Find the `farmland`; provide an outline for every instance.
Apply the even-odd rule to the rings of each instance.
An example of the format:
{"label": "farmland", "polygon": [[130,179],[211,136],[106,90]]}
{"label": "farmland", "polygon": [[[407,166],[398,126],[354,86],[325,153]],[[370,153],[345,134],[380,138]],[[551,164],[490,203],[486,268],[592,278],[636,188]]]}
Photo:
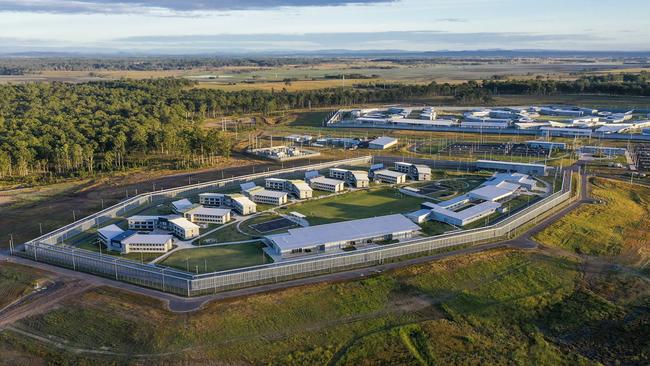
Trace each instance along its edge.
{"label": "farmland", "polygon": [[0,310],[21,296],[29,292],[33,287],[37,280],[44,278],[44,274],[38,271],[29,269],[23,266],[7,263],[3,263],[0,266]]}

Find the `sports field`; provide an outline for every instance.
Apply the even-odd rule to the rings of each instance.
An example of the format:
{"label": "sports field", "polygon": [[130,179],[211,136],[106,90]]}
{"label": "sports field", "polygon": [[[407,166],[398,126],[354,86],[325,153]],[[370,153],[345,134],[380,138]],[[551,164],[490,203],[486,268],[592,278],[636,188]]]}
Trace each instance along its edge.
{"label": "sports field", "polygon": [[269,263],[270,261],[262,251],[264,245],[260,242],[247,243],[217,246],[180,250],[172,254],[160,263],[160,264],[174,268],[195,273],[206,273],[246,267]]}
{"label": "sports field", "polygon": [[291,206],[292,211],[296,211],[307,216],[310,224],[314,225],[393,214],[404,213],[419,209],[419,205],[425,200],[401,194],[396,188],[383,188],[352,192],[322,199],[310,201]]}

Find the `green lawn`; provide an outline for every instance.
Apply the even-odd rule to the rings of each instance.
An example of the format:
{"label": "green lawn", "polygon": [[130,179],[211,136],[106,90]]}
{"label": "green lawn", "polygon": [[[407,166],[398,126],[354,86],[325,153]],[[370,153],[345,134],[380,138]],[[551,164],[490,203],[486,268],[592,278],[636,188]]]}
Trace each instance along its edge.
{"label": "green lawn", "polygon": [[249,243],[217,246],[180,250],[172,254],[159,264],[187,271],[196,272],[198,265],[198,273],[206,273],[246,267],[269,263],[270,261],[261,249],[265,246],[261,242]]}
{"label": "green lawn", "polygon": [[388,187],[375,189],[358,191],[318,200],[309,201],[291,206],[291,211],[296,211],[307,216],[310,224],[314,225],[393,214],[402,213],[417,210],[423,199],[413,197],[401,194],[397,189]]}

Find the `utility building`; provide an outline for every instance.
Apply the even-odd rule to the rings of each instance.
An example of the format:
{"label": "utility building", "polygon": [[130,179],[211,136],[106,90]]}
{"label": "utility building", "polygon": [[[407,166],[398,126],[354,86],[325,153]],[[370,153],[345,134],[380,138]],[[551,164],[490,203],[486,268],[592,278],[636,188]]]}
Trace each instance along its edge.
{"label": "utility building", "polygon": [[376,139],[371,141],[370,140],[368,147],[371,149],[385,150],[397,145],[398,141],[397,139],[389,137],[380,137]]}

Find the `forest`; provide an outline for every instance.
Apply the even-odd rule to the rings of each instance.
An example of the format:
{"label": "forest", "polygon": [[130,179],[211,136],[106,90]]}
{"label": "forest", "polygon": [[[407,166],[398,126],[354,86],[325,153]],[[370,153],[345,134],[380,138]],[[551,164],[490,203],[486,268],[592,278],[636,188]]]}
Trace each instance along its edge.
{"label": "forest", "polygon": [[450,103],[490,105],[494,94],[600,93],[649,96],[648,73],[585,77],[572,81],[526,80],[489,80],[481,82],[471,81],[456,85],[432,83],[421,85],[397,84],[365,84],[352,87],[291,92],[285,91],[229,91],[195,88],[195,82],[182,79],[123,80],[80,83],[32,83],[0,86],[0,180],[47,180],[73,176],[88,176],[100,171],[124,170],[134,166],[148,167],[154,163],[149,157],[156,156],[175,162],[175,168],[189,168],[208,163],[215,157],[230,156],[234,142],[228,134],[218,130],[201,128],[206,118],[251,114],[267,114],[277,111],[309,108],[348,106],[369,103],[407,102],[417,97],[450,96]]}

